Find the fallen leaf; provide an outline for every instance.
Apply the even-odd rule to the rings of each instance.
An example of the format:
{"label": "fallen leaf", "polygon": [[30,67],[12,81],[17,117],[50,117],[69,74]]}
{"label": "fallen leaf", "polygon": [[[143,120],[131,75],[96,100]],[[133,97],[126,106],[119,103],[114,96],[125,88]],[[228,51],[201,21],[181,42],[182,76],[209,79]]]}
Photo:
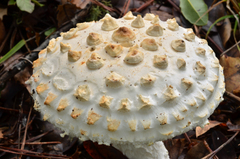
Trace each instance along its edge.
{"label": "fallen leaf", "polygon": [[169,155],[170,158],[173,159],[178,159],[180,153],[181,143],[180,139],[176,139],[175,141],[170,139],[170,140],[165,141],[164,143],[166,148],[167,148]]}
{"label": "fallen leaf", "polygon": [[191,148],[190,149],[187,153],[184,159],[200,159],[209,153],[208,149],[206,148],[203,141],[202,141],[198,143]]}
{"label": "fallen leaf", "polygon": [[196,126],[196,137],[197,137],[204,134],[205,133],[210,129],[216,126],[221,124],[221,122],[215,121],[213,121],[209,120],[209,124],[206,125],[202,128],[198,126],[197,128]]}
{"label": "fallen leaf", "polygon": [[224,73],[226,86],[226,90],[230,92],[232,92],[238,94],[240,91],[240,82],[239,84],[240,78],[240,57],[232,57],[225,55],[220,58],[220,63],[224,68]]}
{"label": "fallen leaf", "polygon": [[230,37],[231,37],[232,29],[231,23],[229,19],[227,18],[222,21],[224,21],[222,25],[220,26],[219,33],[221,37],[224,48],[225,47],[227,42],[228,42]]}
{"label": "fallen leaf", "polygon": [[172,159],[178,159],[179,157],[183,152],[186,147],[188,147],[188,143],[189,144],[184,138],[182,139],[171,139],[164,141],[164,144],[167,150],[168,150],[169,156]]}

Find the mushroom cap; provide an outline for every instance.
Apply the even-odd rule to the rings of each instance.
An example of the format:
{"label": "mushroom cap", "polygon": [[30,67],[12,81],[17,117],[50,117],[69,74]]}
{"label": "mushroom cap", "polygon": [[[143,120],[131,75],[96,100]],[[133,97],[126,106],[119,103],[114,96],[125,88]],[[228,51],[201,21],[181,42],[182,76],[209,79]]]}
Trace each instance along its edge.
{"label": "mushroom cap", "polygon": [[[105,31],[101,29],[104,21],[90,22],[81,29],[63,33],[60,38],[52,39],[48,47],[39,53],[39,59],[34,61],[32,77],[28,81],[32,90],[32,95],[35,101],[34,108],[42,113],[44,119],[52,123],[71,136],[75,136],[82,140],[89,140],[96,141],[103,144],[118,143],[136,143],[140,144],[145,143],[151,144],[156,141],[163,140],[174,137],[198,126],[204,126],[208,121],[207,119],[222,100],[225,89],[223,70],[213,51],[205,41],[196,36],[193,41],[185,38],[190,32],[180,26],[178,30],[174,30],[169,29],[167,22],[159,21],[159,25],[163,28],[163,34],[160,36],[149,36],[145,31],[153,25],[149,20],[142,19],[145,26],[141,28],[135,28],[130,25],[136,19],[135,15],[134,18],[123,18],[114,20],[119,27],[109,31]],[[116,37],[124,37],[134,45],[129,47],[121,44],[125,41],[118,42],[113,35],[121,27],[129,28],[131,34],[130,38],[120,33]],[[131,60],[141,57],[140,62],[132,64],[124,61],[135,45],[139,46],[136,52],[141,53],[141,56],[131,56]],[[153,39],[159,46],[155,49],[147,50],[140,46],[144,39]],[[109,45],[122,45],[121,50],[112,56],[104,49]],[[184,41],[184,46],[181,46],[181,52],[172,47],[172,41],[180,40]],[[88,43],[87,39],[94,40],[94,45]],[[96,38],[89,37],[89,35],[97,35]],[[77,58],[71,60],[68,56]],[[89,67],[90,64],[97,67]]]}

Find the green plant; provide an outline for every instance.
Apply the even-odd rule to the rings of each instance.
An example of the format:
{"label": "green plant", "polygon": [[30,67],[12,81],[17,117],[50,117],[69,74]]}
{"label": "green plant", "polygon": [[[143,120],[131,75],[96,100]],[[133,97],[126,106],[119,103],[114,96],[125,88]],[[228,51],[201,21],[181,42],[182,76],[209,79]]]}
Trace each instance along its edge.
{"label": "green plant", "polygon": [[[107,13],[109,13],[108,11],[101,7],[96,5],[93,5],[90,10],[89,16],[90,15],[87,19],[87,21],[96,21],[100,19],[101,17]],[[102,0],[104,1],[100,1],[105,5],[111,7],[112,7],[111,2],[112,1]]]}

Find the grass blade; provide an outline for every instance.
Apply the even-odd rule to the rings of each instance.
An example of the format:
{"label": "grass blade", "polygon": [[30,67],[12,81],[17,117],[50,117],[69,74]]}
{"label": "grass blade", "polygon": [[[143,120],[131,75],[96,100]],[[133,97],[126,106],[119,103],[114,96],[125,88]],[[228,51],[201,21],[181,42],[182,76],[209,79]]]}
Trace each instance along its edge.
{"label": "grass blade", "polygon": [[22,40],[20,41],[6,54],[1,58],[0,59],[0,64],[7,60],[9,58],[21,48],[23,47],[21,46],[24,46],[26,42],[25,40]]}
{"label": "grass blade", "polygon": [[232,15],[228,15],[221,17],[214,22],[209,28],[206,34],[206,37],[207,39],[208,35],[210,32],[213,26],[220,21],[225,19],[228,18],[234,18],[234,16]]}

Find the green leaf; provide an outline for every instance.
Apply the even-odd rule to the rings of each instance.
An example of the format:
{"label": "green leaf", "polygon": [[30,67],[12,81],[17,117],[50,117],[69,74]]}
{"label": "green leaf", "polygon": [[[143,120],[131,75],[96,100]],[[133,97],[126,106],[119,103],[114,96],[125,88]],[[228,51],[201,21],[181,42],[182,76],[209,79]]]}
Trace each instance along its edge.
{"label": "green leaf", "polygon": [[56,29],[54,26],[53,28],[51,28],[48,30],[44,32],[45,36],[48,36],[52,34]]}
{"label": "green leaf", "polygon": [[31,0],[16,0],[17,6],[18,6],[20,10],[25,11],[29,13],[32,13],[34,9],[34,5],[35,7],[34,3],[31,2]]}
{"label": "green leaf", "polygon": [[9,58],[15,53],[23,46],[25,45],[26,41],[24,40],[19,41],[7,54],[6,54],[1,58],[0,59],[0,65],[2,63]]}
{"label": "green leaf", "polygon": [[15,5],[16,3],[16,1],[14,0],[9,0],[8,5]]}
{"label": "green leaf", "polygon": [[208,8],[206,4],[205,4],[203,0],[180,0],[180,7],[182,12],[184,16],[190,23],[200,26],[206,25],[208,21],[208,14],[207,12]]}
{"label": "green leaf", "polygon": [[97,21],[102,14],[101,8],[99,6],[95,6],[93,5],[90,10],[89,16],[87,17],[87,21],[94,21],[92,20]]}

